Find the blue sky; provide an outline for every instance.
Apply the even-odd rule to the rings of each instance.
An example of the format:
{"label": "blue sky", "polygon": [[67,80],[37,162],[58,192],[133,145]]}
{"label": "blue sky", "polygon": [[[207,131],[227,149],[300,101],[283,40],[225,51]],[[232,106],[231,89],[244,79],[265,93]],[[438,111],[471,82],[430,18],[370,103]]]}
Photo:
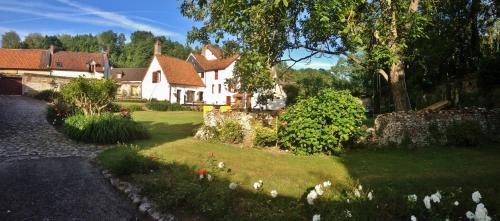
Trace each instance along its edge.
{"label": "blue sky", "polygon": [[[123,33],[128,37],[133,31],[140,30],[150,31],[157,35],[162,35],[185,44],[187,32],[194,26],[198,25],[181,15],[178,1],[174,0],[80,0],[28,0],[24,1],[0,0],[0,34],[12,30],[16,31],[21,37],[33,32],[50,35],[59,34],[94,34],[111,29],[116,32]],[[329,69],[332,64],[336,63],[336,58],[318,57],[309,62],[303,62],[295,65],[294,68],[301,68],[305,67]],[[293,52],[292,56],[298,57],[306,53],[303,49]]]}

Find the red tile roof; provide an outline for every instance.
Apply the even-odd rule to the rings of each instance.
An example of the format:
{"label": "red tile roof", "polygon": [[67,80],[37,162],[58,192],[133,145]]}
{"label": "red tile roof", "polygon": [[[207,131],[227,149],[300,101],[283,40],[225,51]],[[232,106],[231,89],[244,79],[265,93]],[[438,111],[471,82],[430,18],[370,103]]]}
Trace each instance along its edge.
{"label": "red tile roof", "polygon": [[168,82],[171,84],[185,85],[194,86],[204,87],[205,86],[203,82],[196,72],[192,64],[183,60],[178,59],[170,56],[162,55],[155,55],[166,77]]}
{"label": "red tile roof", "polygon": [[37,70],[48,70],[49,61],[50,57],[50,53],[48,50],[32,49],[6,49],[0,48],[0,69],[14,69]]}
{"label": "red tile roof", "polygon": [[100,53],[73,52],[65,51],[62,51],[54,53],[52,62],[50,67],[54,70],[62,70],[85,71],[89,71],[89,65],[92,61],[96,61],[96,71],[103,72],[104,68],[104,55]]}

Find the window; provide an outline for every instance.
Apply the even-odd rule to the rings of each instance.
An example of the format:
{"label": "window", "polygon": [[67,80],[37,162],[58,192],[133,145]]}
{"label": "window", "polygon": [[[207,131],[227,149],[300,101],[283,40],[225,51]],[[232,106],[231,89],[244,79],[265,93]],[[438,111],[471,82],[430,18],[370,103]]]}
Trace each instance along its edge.
{"label": "window", "polygon": [[212,86],[212,94],[216,93],[214,91],[214,89],[215,85],[213,83]]}
{"label": "window", "polygon": [[218,93],[221,94],[221,90],[222,90],[221,84],[218,84]]}
{"label": "window", "polygon": [[203,100],[203,92],[199,91],[201,92],[198,92],[198,101],[202,102]]}
{"label": "window", "polygon": [[61,68],[62,66],[62,62],[56,62],[56,66],[57,68]]}
{"label": "window", "polygon": [[195,91],[193,91],[189,90],[188,92],[187,90],[187,103],[193,103],[194,101]]}
{"label": "window", "polygon": [[152,83],[158,83],[160,80],[160,75],[161,71],[156,71],[151,74],[153,74],[152,77]]}
{"label": "window", "polygon": [[202,72],[201,71],[200,76],[203,80],[205,74],[203,73],[205,72]]}
{"label": "window", "polygon": [[218,70],[215,70],[215,80],[218,80]]}

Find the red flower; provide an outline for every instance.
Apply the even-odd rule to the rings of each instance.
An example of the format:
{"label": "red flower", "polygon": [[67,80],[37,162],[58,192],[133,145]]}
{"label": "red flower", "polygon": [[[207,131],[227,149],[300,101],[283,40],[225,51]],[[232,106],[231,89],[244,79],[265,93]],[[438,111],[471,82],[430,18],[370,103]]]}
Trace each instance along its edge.
{"label": "red flower", "polygon": [[120,112],[128,111],[127,110],[127,109],[123,107],[120,107]]}
{"label": "red flower", "polygon": [[205,175],[206,174],[206,170],[205,169],[201,169],[198,171],[199,175]]}

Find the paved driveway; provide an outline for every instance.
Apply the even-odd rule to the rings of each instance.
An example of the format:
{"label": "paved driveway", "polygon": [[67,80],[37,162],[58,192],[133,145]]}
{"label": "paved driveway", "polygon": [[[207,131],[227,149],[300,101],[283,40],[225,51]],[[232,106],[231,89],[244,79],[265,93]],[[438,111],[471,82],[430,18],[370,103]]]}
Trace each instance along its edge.
{"label": "paved driveway", "polygon": [[76,143],[66,138],[45,121],[45,103],[30,98],[18,96],[0,96],[0,220],[139,220],[143,219],[136,209],[125,196],[115,190],[104,178],[90,161],[97,154],[98,148],[94,146]]}

